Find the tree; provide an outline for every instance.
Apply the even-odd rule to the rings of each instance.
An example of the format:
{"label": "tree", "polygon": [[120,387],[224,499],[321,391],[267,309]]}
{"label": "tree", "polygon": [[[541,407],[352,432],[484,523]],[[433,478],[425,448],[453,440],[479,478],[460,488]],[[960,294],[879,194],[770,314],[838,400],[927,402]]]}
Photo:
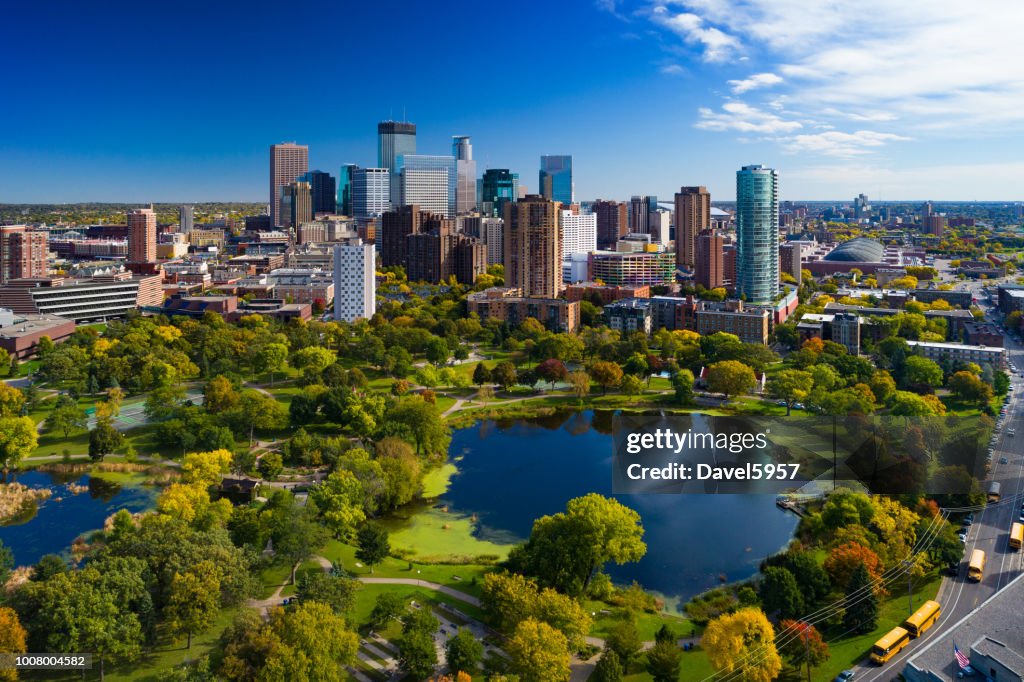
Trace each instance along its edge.
{"label": "tree", "polygon": [[903,374],[904,386],[928,386],[933,388],[941,386],[943,382],[943,372],[940,366],[932,360],[921,356],[912,355],[906,359]]}
{"label": "tree", "polygon": [[578,370],[568,374],[568,381],[576,397],[581,400],[589,395],[590,389],[590,376],[584,371]]}
{"label": "tree", "polygon": [[294,585],[297,565],[310,557],[328,541],[327,530],[318,523],[313,515],[313,510],[306,507],[289,506],[281,511],[274,523],[272,537],[275,553],[286,560],[291,568],[290,580]]}
{"label": "tree", "polygon": [[491,381],[491,372],[487,367],[484,362],[480,361],[476,366],[473,373],[473,383],[479,387]]}
{"label": "tree", "polygon": [[108,454],[112,454],[124,444],[124,435],[113,426],[110,419],[99,419],[96,425],[89,435],[89,457],[95,461],[100,461]]}
{"label": "tree", "polygon": [[517,379],[515,367],[511,362],[504,361],[497,364],[491,371],[491,378],[494,383],[500,386],[503,390],[507,390],[516,383]]}
{"label": "tree", "polygon": [[247,390],[242,393],[237,407],[232,413],[231,417],[238,431],[242,431],[248,426],[250,447],[253,443],[254,433],[257,430],[264,431],[282,428],[288,424],[288,412],[284,405],[272,397],[253,390]]}
{"label": "tree", "polygon": [[328,605],[335,614],[344,614],[352,608],[355,602],[356,594],[361,584],[356,580],[320,571],[305,573],[299,580],[296,593],[302,601],[317,601]]}
{"label": "tree", "polygon": [[564,363],[559,359],[551,358],[538,364],[535,370],[538,376],[549,383],[553,391],[556,382],[565,380],[568,375],[568,371]]}
{"label": "tree", "polygon": [[[0,609],[0,654],[10,654],[25,653],[27,646],[27,631],[22,627],[16,611],[3,605]],[[17,672],[13,669],[7,668],[0,671],[0,680],[14,680],[18,679]]]}
{"label": "tree", "polygon": [[606,647],[615,653],[622,664],[624,671],[628,671],[630,666],[642,649],[642,641],[633,618],[627,618],[613,625],[606,638]]}
{"label": "tree", "polygon": [[484,648],[482,643],[475,638],[470,630],[461,627],[457,634],[446,642],[446,659],[449,669],[454,673],[463,672],[469,675],[475,675],[483,657]]}
{"label": "tree", "polygon": [[752,369],[743,363],[733,360],[723,360],[709,366],[707,374],[707,386],[713,392],[725,394],[726,401],[731,396],[740,395],[748,392],[756,386],[756,378]]}
{"label": "tree", "polygon": [[446,364],[451,356],[451,351],[445,339],[438,337],[431,337],[426,346],[425,350],[425,354],[427,361],[436,366],[440,366]]}
{"label": "tree", "polygon": [[806,608],[812,609],[830,593],[831,587],[829,576],[810,552],[789,552],[786,556],[786,566],[793,575],[804,598]]}
{"label": "tree", "polygon": [[356,528],[365,521],[366,516],[363,507],[364,489],[360,481],[353,472],[347,469],[337,469],[330,474],[322,482],[312,487],[309,492],[309,499],[335,537],[346,540],[352,536]]}
{"label": "tree", "polygon": [[387,414],[387,426],[395,429],[401,434],[408,434],[415,445],[417,455],[426,455],[439,454],[446,451],[450,440],[450,433],[448,428],[440,417],[440,411],[436,404],[427,402],[417,395],[393,406]]}
{"label": "tree", "polygon": [[798,616],[804,609],[804,600],[794,576],[787,568],[773,566],[765,569],[759,589],[760,597],[763,608],[769,614],[777,613],[784,618],[790,618]]}
{"label": "tree", "polygon": [[562,632],[573,648],[582,648],[585,644],[585,638],[592,625],[592,619],[579,601],[549,588],[540,589],[535,581],[517,573],[491,573],[484,577],[482,603],[486,611],[493,616],[501,629],[511,631],[521,622],[530,618],[544,622]]}
{"label": "tree", "polygon": [[606,394],[608,389],[619,385],[623,377],[623,372],[621,367],[616,363],[609,361],[600,360],[592,363],[588,371],[591,377],[596,383],[602,387],[602,395]]}
{"label": "tree", "polygon": [[813,375],[808,372],[792,369],[787,369],[778,372],[767,381],[766,390],[770,397],[786,401],[787,416],[791,414],[792,404],[805,400],[813,387],[814,381]]}
{"label": "tree", "polygon": [[623,668],[617,654],[612,650],[606,648],[596,665],[594,671],[589,679],[592,682],[621,682],[624,674]]}
{"label": "tree", "polygon": [[774,642],[774,629],[762,611],[756,608],[749,607],[718,617],[710,622],[703,635],[702,644],[713,667],[720,672],[733,673],[736,679],[746,682],[769,682],[778,676],[782,668],[782,662]]}
{"label": "tree", "polygon": [[806,664],[810,676],[810,669],[826,662],[830,656],[829,649],[820,632],[812,625],[802,621],[782,620],[779,625],[781,646],[780,654],[796,667]]}
{"label": "tree", "polygon": [[0,462],[5,479],[10,469],[17,468],[21,461],[31,453],[37,447],[38,437],[35,424],[30,417],[0,417]]}
{"label": "tree", "polygon": [[845,610],[843,621],[844,628],[859,633],[866,633],[874,630],[877,624],[878,610],[878,600],[872,577],[867,566],[863,562],[857,566],[850,578],[846,589]]}
{"label": "tree", "polygon": [[373,566],[384,560],[390,552],[390,546],[387,532],[379,526],[374,524],[367,524],[360,529],[357,535],[357,550],[355,554],[355,558],[370,567],[371,575],[373,572]]}
{"label": "tree", "polygon": [[[25,394],[21,391],[5,382],[0,382],[0,417],[11,417],[20,416],[26,401]],[[57,403],[60,404],[60,398]]]}
{"label": "tree", "polygon": [[398,618],[405,611],[405,605],[400,595],[394,592],[385,592],[377,596],[374,606],[370,614],[368,623],[372,629],[384,629],[390,621]]}
{"label": "tree", "polygon": [[341,681],[343,668],[354,661],[359,644],[359,637],[347,628],[345,619],[332,611],[329,605],[311,600],[286,610],[279,608],[271,609],[269,627],[285,646],[277,651],[277,655],[269,660],[258,679],[280,679]]}
{"label": "tree", "polygon": [[621,380],[620,387],[623,393],[626,394],[631,402],[635,396],[643,391],[643,380],[634,374],[625,374]]}
{"label": "tree", "polygon": [[186,483],[208,487],[214,485],[220,480],[221,476],[229,471],[233,460],[233,453],[225,448],[206,452],[195,452],[186,454],[182,463],[182,480]]}
{"label": "tree", "polygon": [[672,376],[672,383],[674,391],[674,396],[677,404],[685,406],[693,405],[694,400],[694,393],[693,389],[695,380],[692,372],[688,369],[681,369]]}
{"label": "tree", "polygon": [[546,624],[532,619],[528,619],[519,624],[513,634],[507,641],[505,648],[510,658],[510,670],[519,676],[521,682],[568,682],[570,675],[570,655],[567,641],[564,635]]}
{"label": "tree", "polygon": [[646,669],[655,682],[678,682],[681,659],[681,650],[675,642],[660,640],[655,643],[654,647],[647,652],[647,660]]}
{"label": "tree", "polygon": [[977,376],[967,371],[959,371],[951,375],[947,383],[948,387],[953,394],[966,401],[983,406],[987,405],[991,400],[993,393],[992,387],[985,383]]}
{"label": "tree", "polygon": [[321,346],[308,346],[297,351],[292,358],[292,364],[295,368],[318,375],[336,362],[337,356],[335,352]]}
{"label": "tree", "polygon": [[271,385],[274,385],[274,374],[282,369],[287,365],[288,353],[288,346],[282,343],[268,343],[260,349],[257,355],[257,363],[260,368],[270,373],[271,377]]}
{"label": "tree", "polygon": [[847,590],[852,580],[852,576],[862,567],[866,570],[871,580],[877,580],[882,574],[882,563],[877,554],[869,548],[857,542],[849,541],[832,549],[822,565],[836,588]]}
{"label": "tree", "polygon": [[437,653],[433,637],[439,625],[438,620],[432,615],[428,609],[419,609],[406,614],[404,621],[402,634],[397,643],[399,650],[399,663],[402,670],[418,679],[423,679],[431,675],[437,663]]}
{"label": "tree", "polygon": [[221,590],[219,571],[211,561],[203,561],[185,573],[176,573],[172,579],[170,592],[164,612],[168,626],[173,634],[187,634],[187,649],[191,648],[192,634],[206,630],[213,623],[219,610]]}
{"label": "tree", "polygon": [[257,467],[259,473],[262,478],[266,480],[273,481],[280,475],[283,470],[283,458],[278,452],[266,452],[260,458]]}

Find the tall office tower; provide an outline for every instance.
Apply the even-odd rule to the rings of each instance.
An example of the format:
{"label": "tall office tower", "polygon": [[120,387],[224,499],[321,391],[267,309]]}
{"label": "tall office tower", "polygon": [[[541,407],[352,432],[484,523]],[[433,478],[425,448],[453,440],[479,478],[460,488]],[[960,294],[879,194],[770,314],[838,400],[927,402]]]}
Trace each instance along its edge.
{"label": "tall office tower", "polygon": [[457,181],[456,186],[456,210],[458,214],[464,214],[473,211],[476,206],[476,163],[472,156],[472,145],[470,136],[453,136],[453,156],[456,160]]}
{"label": "tall office tower", "polygon": [[653,195],[640,196],[635,195],[631,197],[629,209],[629,231],[633,233],[642,234],[651,234],[651,215],[657,212],[658,206],[657,197]]}
{"label": "tall office tower", "polygon": [[391,209],[390,190],[390,171],[386,168],[355,168],[352,175],[352,207],[353,215],[358,218],[365,218],[379,216]]}
{"label": "tall office tower", "polygon": [[710,195],[705,186],[683,186],[674,198],[675,209],[676,243],[677,265],[692,268],[696,265],[696,236],[711,227],[711,204]]}
{"label": "tall office tower", "polygon": [[504,211],[503,204],[518,201],[519,181],[518,173],[512,173],[507,169],[488,169],[484,172],[481,185],[480,209],[483,214],[492,217],[501,217]]}
{"label": "tall office tower", "polygon": [[179,209],[179,233],[187,234],[192,231],[194,224],[194,210],[192,205],[182,205]]}
{"label": "tall office tower", "polygon": [[872,209],[867,195],[861,193],[854,199],[854,215],[855,219],[862,219],[870,216]]}
{"label": "tall office tower", "polygon": [[390,173],[390,203],[395,206],[401,204],[398,158],[404,155],[416,155],[416,127],[413,123],[390,121],[391,120],[378,123],[378,167],[388,169]]}
{"label": "tall office tower", "polygon": [[340,167],[337,185],[336,204],[336,211],[342,215],[349,216],[353,216],[352,186],[354,174],[358,166],[354,164],[344,164]]}
{"label": "tall office tower", "polygon": [[333,247],[334,319],[350,322],[360,318],[369,319],[375,314],[376,303],[375,251],[373,244],[364,243],[358,238],[351,238]]}
{"label": "tall office tower", "polygon": [[271,222],[274,227],[282,225],[283,215],[281,210],[282,188],[289,183],[293,182],[308,171],[308,146],[292,142],[270,145],[270,208]]}
{"label": "tall office tower", "polygon": [[573,254],[585,254],[597,250],[597,216],[593,214],[582,214],[569,210],[562,209],[561,214],[563,257],[567,259]]}
{"label": "tall office tower", "polygon": [[282,209],[282,227],[297,227],[303,223],[311,221],[313,216],[312,205],[312,196],[310,183],[303,181],[294,181],[284,186],[281,205]]}
{"label": "tall office tower", "polygon": [[48,236],[46,232],[29,230],[25,225],[0,226],[0,285],[14,279],[44,277],[48,274]]}
{"label": "tall office tower", "polygon": [[554,298],[558,296],[562,282],[562,231],[560,223],[560,203],[538,195],[529,195],[520,201],[505,206],[503,242],[506,286],[521,288],[525,297]]}
{"label": "tall office tower", "polygon": [[377,237],[377,242],[380,246],[381,260],[381,265],[385,267],[406,266],[407,250],[407,236],[421,232],[423,219],[431,217],[429,213],[422,211],[419,205],[405,205],[386,212],[381,216],[380,227]]}
{"label": "tall office tower", "polygon": [[723,286],[724,280],[724,255],[723,251],[724,243],[722,235],[710,230],[704,230],[695,239],[695,283],[709,290]]}
{"label": "tall office tower", "polygon": [[545,198],[568,205],[574,202],[574,190],[572,170],[572,155],[542,155],[539,176],[540,193]]}
{"label": "tall office tower", "polygon": [[623,202],[597,199],[594,203],[592,209],[597,221],[597,240],[599,248],[607,248],[612,246],[622,237],[628,233],[628,206]]}
{"label": "tall office tower", "polygon": [[320,214],[335,214],[337,199],[335,178],[328,173],[318,170],[305,173],[300,179],[310,184],[312,211],[313,216]]}
{"label": "tall office tower", "polygon": [[737,294],[748,302],[756,304],[772,303],[779,289],[778,173],[774,170],[760,165],[747,165],[737,172],[736,209],[737,241]]}
{"label": "tall office tower", "polygon": [[925,219],[933,214],[933,203],[929,200],[924,203],[922,207],[922,214]]}
{"label": "tall office tower", "polygon": [[[455,156],[407,154],[399,156],[396,162],[401,184],[399,194],[401,198],[400,204],[418,203],[425,209],[429,201],[432,212],[439,213],[448,218],[455,218],[457,211],[457,168]],[[443,176],[438,171],[445,171],[446,186],[440,188],[437,184]],[[410,191],[408,197],[404,194],[407,180],[403,179],[407,172],[410,177],[408,184]],[[419,171],[434,171],[428,174]]]}
{"label": "tall office tower", "polygon": [[128,236],[128,263],[152,263],[156,261],[157,226],[157,217],[151,206],[150,208],[132,209],[127,212]]}

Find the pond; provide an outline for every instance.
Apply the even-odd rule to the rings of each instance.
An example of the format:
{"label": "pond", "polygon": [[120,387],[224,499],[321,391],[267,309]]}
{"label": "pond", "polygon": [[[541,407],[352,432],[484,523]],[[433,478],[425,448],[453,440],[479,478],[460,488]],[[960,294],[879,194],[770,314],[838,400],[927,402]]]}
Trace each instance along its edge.
{"label": "pond", "polygon": [[[454,432],[450,452],[458,460],[458,472],[440,500],[453,514],[476,515],[476,537],[498,543],[514,542],[528,537],[534,518],[563,511],[567,500],[593,492],[611,496],[612,474],[611,414],[588,411],[532,420],[489,422]],[[670,601],[685,600],[714,585],[745,579],[755,574],[760,561],[784,547],[793,535],[798,518],[775,507],[775,495],[615,495],[641,515],[648,551],[641,562],[619,566],[611,564],[606,568],[616,583],[638,582],[646,588],[664,594]]]}
{"label": "pond", "polygon": [[[52,492],[49,498],[39,502],[34,514],[29,513],[0,527],[0,541],[13,552],[15,565],[33,565],[44,555],[50,553],[68,555],[73,541],[84,533],[102,528],[106,518],[121,509],[137,512],[153,507],[156,492],[148,488],[133,486],[122,486],[99,477],[77,474],[69,475],[37,471],[29,471],[13,475],[12,480],[32,488],[49,488]],[[74,493],[69,484],[85,488],[82,492]]]}

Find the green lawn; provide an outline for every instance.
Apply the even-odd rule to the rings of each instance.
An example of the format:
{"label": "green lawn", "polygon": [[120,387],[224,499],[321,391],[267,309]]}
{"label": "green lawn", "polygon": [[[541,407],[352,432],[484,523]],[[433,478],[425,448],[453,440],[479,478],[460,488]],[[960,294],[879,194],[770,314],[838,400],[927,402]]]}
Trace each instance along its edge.
{"label": "green lawn", "polygon": [[[699,636],[703,629],[694,625],[688,619],[666,613],[648,613],[644,612],[636,616],[636,624],[641,639],[645,641],[654,640],[655,634],[663,625],[667,625],[680,637],[689,637],[694,629]],[[594,601],[586,601],[583,606],[594,616],[594,625],[591,629],[590,634],[597,637],[605,638],[613,627],[622,621],[625,616],[622,609],[610,608],[602,602]],[[610,612],[602,614],[602,609]]]}

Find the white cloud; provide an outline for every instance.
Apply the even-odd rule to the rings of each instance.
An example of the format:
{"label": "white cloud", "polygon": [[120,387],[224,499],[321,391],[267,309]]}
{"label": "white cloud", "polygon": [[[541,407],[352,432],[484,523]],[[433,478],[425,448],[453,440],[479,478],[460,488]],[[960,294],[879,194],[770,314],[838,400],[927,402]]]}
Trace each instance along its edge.
{"label": "white cloud", "polygon": [[653,22],[671,31],[683,39],[688,44],[702,46],[704,59],[709,62],[723,62],[730,58],[740,47],[740,42],[734,37],[713,26],[707,25],[698,15],[687,12],[675,13],[664,5],[657,5],[651,11],[650,16]]}
{"label": "white cloud", "polygon": [[793,153],[815,153],[828,156],[843,157],[854,157],[870,153],[889,142],[910,140],[910,138],[895,134],[864,130],[860,130],[852,133],[833,131],[811,134],[800,134],[781,139],[787,146],[786,151]]}
{"label": "white cloud", "polygon": [[714,111],[708,108],[700,108],[698,112],[701,119],[694,125],[700,129],[716,131],[735,131],[745,133],[775,134],[792,132],[803,127],[798,121],[784,119],[773,113],[767,112],[739,101],[732,101],[724,104],[721,111]]}
{"label": "white cloud", "polygon": [[779,76],[773,73],[766,73],[753,74],[747,78],[739,80],[729,80],[728,82],[732,87],[732,91],[737,94],[741,94],[754,89],[768,87],[782,83],[783,79]]}
{"label": "white cloud", "polygon": [[811,165],[787,169],[783,177],[783,187],[787,197],[809,199],[837,199],[835,187],[853,187],[869,193],[873,199],[923,199],[941,197],[951,201],[962,200],[1010,200],[1019,195],[1019,179],[1024,173],[1024,162],[987,163],[884,167],[868,163],[854,163],[846,164],[833,162],[821,165]]}
{"label": "white cloud", "polygon": [[667,75],[683,75],[686,71],[683,67],[677,64],[667,64],[662,66],[659,70],[660,73]]}

